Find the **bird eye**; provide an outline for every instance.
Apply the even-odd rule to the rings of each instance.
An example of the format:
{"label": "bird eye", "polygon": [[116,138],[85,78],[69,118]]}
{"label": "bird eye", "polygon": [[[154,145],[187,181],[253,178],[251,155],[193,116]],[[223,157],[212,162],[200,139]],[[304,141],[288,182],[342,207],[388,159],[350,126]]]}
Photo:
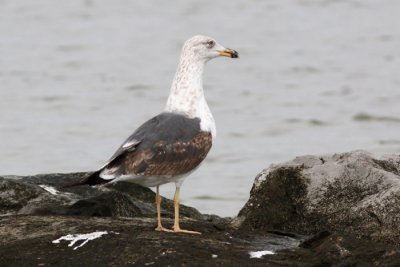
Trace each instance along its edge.
{"label": "bird eye", "polygon": [[215,41],[211,40],[209,41],[208,41],[205,43],[207,48],[209,48],[209,49],[214,47],[215,45]]}

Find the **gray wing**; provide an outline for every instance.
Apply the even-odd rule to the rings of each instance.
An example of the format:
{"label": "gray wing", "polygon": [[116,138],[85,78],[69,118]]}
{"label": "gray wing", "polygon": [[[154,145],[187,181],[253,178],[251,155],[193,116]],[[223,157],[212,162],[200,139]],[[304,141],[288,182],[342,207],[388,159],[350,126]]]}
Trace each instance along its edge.
{"label": "gray wing", "polygon": [[211,133],[200,131],[200,120],[188,118],[182,115],[170,113],[163,113],[148,121],[138,128],[120,147],[102,169],[100,175],[101,178],[109,181],[123,175],[128,175],[161,176],[180,175],[188,172],[198,166],[205,157],[211,147],[212,141]]}
{"label": "gray wing", "polygon": [[137,147],[142,141],[137,139],[137,135],[136,137],[135,134],[132,134],[128,139],[124,141],[124,142],[118,149],[114,154],[102,168],[106,167],[107,165],[118,157],[125,153],[134,151]]}

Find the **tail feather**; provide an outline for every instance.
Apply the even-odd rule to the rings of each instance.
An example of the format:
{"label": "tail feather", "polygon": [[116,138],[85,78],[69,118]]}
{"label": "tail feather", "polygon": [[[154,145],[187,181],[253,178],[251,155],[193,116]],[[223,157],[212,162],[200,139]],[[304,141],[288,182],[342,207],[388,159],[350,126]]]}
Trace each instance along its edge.
{"label": "tail feather", "polygon": [[106,183],[110,181],[110,180],[101,179],[100,174],[102,170],[102,169],[99,170],[94,172],[86,176],[79,180],[66,185],[61,187],[62,188],[68,188],[83,185],[87,185],[92,186]]}

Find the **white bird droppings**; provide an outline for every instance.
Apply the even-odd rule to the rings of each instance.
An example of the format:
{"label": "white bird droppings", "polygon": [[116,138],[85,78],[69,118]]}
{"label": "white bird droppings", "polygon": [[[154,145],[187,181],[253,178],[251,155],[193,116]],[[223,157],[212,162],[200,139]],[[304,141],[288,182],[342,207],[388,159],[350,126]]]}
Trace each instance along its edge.
{"label": "white bird droppings", "polygon": [[250,258],[260,258],[265,255],[271,255],[275,254],[275,252],[267,250],[263,250],[265,251],[254,251],[249,252],[250,256]]}
{"label": "white bird droppings", "polygon": [[94,232],[86,234],[69,234],[65,236],[63,236],[58,239],[52,241],[52,243],[57,244],[61,242],[59,241],[65,240],[70,242],[68,246],[70,247],[74,246],[76,242],[80,241],[84,241],[81,244],[73,248],[75,250],[83,246],[90,241],[101,237],[102,236],[109,233],[106,231],[96,231],[98,232]]}
{"label": "white bird droppings", "polygon": [[60,192],[53,187],[46,185],[39,185],[39,187],[43,188],[45,190],[50,193],[50,194],[55,195],[59,194]]}

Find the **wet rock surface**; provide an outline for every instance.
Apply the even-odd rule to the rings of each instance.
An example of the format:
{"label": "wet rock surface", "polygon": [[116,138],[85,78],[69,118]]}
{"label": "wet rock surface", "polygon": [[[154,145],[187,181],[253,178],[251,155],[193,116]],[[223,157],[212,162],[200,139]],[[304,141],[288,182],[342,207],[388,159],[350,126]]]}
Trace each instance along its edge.
{"label": "wet rock surface", "polygon": [[[215,215],[205,215],[190,207],[181,206],[181,227],[201,231],[202,235],[175,234],[155,231],[155,194],[150,189],[128,183],[119,183],[106,187],[95,187],[83,186],[61,189],[61,187],[81,178],[88,173],[52,174],[22,177],[12,176],[0,177],[0,266],[400,266],[400,252],[397,240],[397,197],[399,161],[397,157],[378,159],[359,151],[320,158],[311,156],[297,158],[292,162],[273,166],[265,170],[257,177],[249,200],[237,218],[221,218]],[[173,206],[171,200],[163,199],[162,212],[164,227],[172,228]]]}
{"label": "wet rock surface", "polygon": [[400,156],[377,158],[364,151],[355,151],[346,153],[323,156],[307,156],[299,157],[289,162],[269,167],[258,175],[252,188],[250,198],[235,220],[234,224],[241,229],[254,230],[276,230],[294,232],[309,235],[315,234],[323,230],[345,234],[349,234],[361,239],[392,243],[396,245],[400,245]]}

